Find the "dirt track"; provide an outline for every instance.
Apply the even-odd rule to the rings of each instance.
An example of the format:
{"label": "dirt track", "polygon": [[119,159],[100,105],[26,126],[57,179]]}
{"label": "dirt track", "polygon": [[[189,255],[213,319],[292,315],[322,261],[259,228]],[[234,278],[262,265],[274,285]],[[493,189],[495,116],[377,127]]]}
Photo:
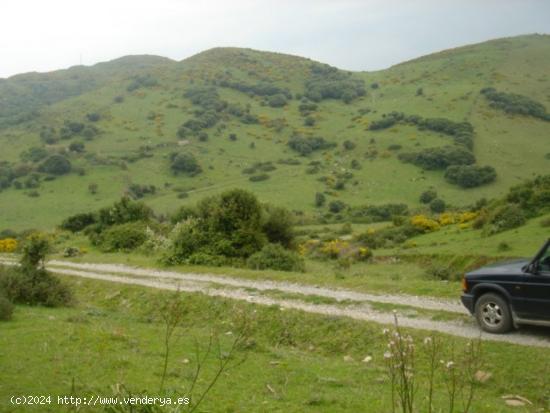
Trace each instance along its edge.
{"label": "dirt track", "polygon": [[[191,273],[183,273],[109,264],[76,263],[52,260],[47,263],[47,269],[59,274],[126,284],[139,285],[158,289],[177,290],[188,292],[197,292],[216,297],[224,297],[264,305],[274,305],[318,314],[347,317],[384,324],[393,323],[393,312],[374,311],[368,303],[382,303],[408,306],[426,310],[434,310],[465,314],[465,309],[456,301],[405,295],[380,295],[361,293],[349,290],[324,288],[283,282],[250,280],[226,276]],[[416,316],[412,317],[405,314],[399,314],[400,324],[404,327],[434,331],[466,338],[480,338],[484,340],[507,342],[517,344],[550,348],[550,333],[546,330],[535,331],[524,330],[505,335],[493,335],[482,333],[473,321],[465,323],[457,321],[437,321]],[[342,303],[326,304],[313,304],[305,301],[298,296],[326,297],[339,301],[346,300],[346,306]],[[297,298],[288,299],[268,296],[272,290],[297,295]],[[13,260],[0,259],[0,263],[15,265]]]}

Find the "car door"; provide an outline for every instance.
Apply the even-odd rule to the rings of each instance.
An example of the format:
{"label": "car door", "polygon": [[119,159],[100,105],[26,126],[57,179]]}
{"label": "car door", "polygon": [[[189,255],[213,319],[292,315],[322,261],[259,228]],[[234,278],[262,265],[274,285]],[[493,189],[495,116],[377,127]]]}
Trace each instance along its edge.
{"label": "car door", "polygon": [[530,272],[525,274],[521,283],[516,286],[516,296],[521,297],[521,303],[517,312],[520,313],[522,318],[526,318],[544,320],[550,320],[550,243],[547,242],[544,248],[537,255],[533,263],[530,267]]}

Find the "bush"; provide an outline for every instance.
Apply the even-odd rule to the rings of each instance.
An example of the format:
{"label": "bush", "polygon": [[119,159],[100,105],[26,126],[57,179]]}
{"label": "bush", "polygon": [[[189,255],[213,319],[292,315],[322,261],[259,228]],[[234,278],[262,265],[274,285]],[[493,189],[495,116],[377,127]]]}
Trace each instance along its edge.
{"label": "bush", "polygon": [[262,227],[263,232],[265,233],[269,242],[275,244],[279,244],[287,248],[291,247],[294,238],[293,225],[293,218],[289,211],[283,208],[267,206],[266,208],[268,215],[267,219]]}
{"label": "bush", "polygon": [[487,222],[484,227],[484,232],[486,235],[490,235],[494,234],[521,226],[527,221],[524,213],[518,205],[512,204],[503,205],[495,209],[489,216]]}
{"label": "bush", "polygon": [[326,200],[325,194],[317,192],[315,195],[315,206],[319,208],[320,207],[321,207],[325,204]]}
{"label": "bush", "polygon": [[12,317],[14,309],[13,303],[0,291],[0,321],[9,321]]}
{"label": "bush", "polygon": [[420,196],[420,202],[424,204],[428,204],[432,201],[437,198],[437,193],[435,190],[431,189],[423,192],[422,193]]}
{"label": "bush", "polygon": [[279,108],[277,107],[282,107],[286,105],[287,104],[287,100],[284,94],[277,94],[273,95],[268,98],[268,102],[269,106]]}
{"label": "bush", "polygon": [[502,110],[510,114],[516,114],[535,117],[543,120],[550,121],[550,115],[542,104],[526,96],[512,93],[499,92],[493,88],[486,88],[481,90],[481,93],[489,100],[492,107],[498,109]]}
{"label": "bush", "polygon": [[249,257],[247,261],[247,267],[258,270],[270,269],[282,271],[294,271],[301,272],[305,271],[305,262],[297,253],[287,250],[278,244],[268,244],[258,252]]}
{"label": "bush", "polygon": [[67,218],[61,223],[60,227],[63,229],[73,232],[73,233],[78,232],[83,230],[87,227],[97,222],[96,214],[92,213],[80,213]]}
{"label": "bush", "polygon": [[61,175],[66,174],[70,172],[72,168],[71,162],[68,159],[61,155],[53,155],[49,157],[40,165],[39,170],[43,172],[55,175]]}
{"label": "bush", "polygon": [[33,233],[24,242],[22,257],[20,263],[20,267],[16,267],[8,269],[0,269],[0,289],[11,302],[32,305],[41,305],[53,307],[71,304],[72,298],[72,294],[68,287],[59,280],[44,269],[44,263],[46,255],[50,249],[50,245],[47,238],[43,234]]}
{"label": "bush", "polygon": [[435,213],[440,213],[444,212],[446,208],[446,204],[443,200],[439,198],[435,198],[430,202],[429,207],[430,205],[430,210]]}
{"label": "bush", "polygon": [[490,166],[481,167],[474,165],[450,165],[445,172],[445,179],[449,182],[460,186],[464,188],[472,188],[493,182],[496,178],[496,172],[494,168]]}
{"label": "bush", "polygon": [[249,181],[254,182],[258,182],[267,180],[271,177],[267,174],[263,173],[264,174],[260,174],[254,175],[249,177]]}
{"label": "bush", "polygon": [[42,268],[27,270],[23,268],[12,268],[6,273],[0,274],[0,289],[3,289],[9,299],[15,303],[31,305],[43,305],[47,307],[53,307],[64,306],[70,304],[72,300],[72,295],[67,286],[58,279]]}
{"label": "bush", "polygon": [[145,222],[149,221],[153,214],[153,211],[147,206],[141,202],[134,201],[127,197],[123,197],[122,199],[114,204],[110,207],[103,208],[99,211],[98,218],[98,223],[100,231],[110,226],[130,222],[141,221]]}
{"label": "bush", "polygon": [[331,201],[329,204],[329,211],[333,213],[338,213],[344,210],[347,206],[345,203],[339,200],[334,200],[336,201]]}
{"label": "bush", "polygon": [[445,146],[443,147],[428,148],[418,152],[404,153],[399,154],[398,158],[404,162],[411,163],[426,170],[431,170],[444,169],[452,165],[470,165],[475,163],[475,157],[470,151],[460,146]]}
{"label": "bush", "polygon": [[190,176],[194,176],[202,172],[202,169],[199,164],[194,155],[188,152],[180,153],[175,152],[170,155],[170,168],[174,174],[184,173]]}
{"label": "bush", "polygon": [[99,238],[99,242],[102,250],[106,252],[111,252],[122,251],[126,252],[134,250],[141,246],[147,239],[145,222],[130,222],[128,223],[113,226],[104,231]]}
{"label": "bush", "polygon": [[295,135],[290,138],[288,142],[289,147],[303,156],[309,155],[311,153],[318,150],[330,149],[336,146],[336,144],[328,141],[321,137],[303,137],[299,135]]}

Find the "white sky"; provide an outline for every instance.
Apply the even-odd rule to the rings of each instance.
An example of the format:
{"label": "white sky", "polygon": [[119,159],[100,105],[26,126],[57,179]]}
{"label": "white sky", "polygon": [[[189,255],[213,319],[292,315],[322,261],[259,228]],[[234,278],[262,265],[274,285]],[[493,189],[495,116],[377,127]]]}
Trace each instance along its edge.
{"label": "white sky", "polygon": [[49,71],[82,63],[88,65],[130,54],[155,54],[179,60],[211,47],[222,46],[235,46],[297,54],[350,70],[375,70],[435,51],[500,37],[532,33],[550,33],[550,1],[546,0],[274,0],[193,0],[0,0],[0,77],[31,71]]}

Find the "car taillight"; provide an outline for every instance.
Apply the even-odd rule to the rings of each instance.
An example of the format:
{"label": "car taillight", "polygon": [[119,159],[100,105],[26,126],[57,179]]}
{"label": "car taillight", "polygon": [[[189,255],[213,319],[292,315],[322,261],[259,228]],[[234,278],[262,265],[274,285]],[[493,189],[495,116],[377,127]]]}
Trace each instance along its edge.
{"label": "car taillight", "polygon": [[461,283],[461,285],[463,292],[466,292],[468,290],[468,286],[467,282],[466,277],[463,276]]}

